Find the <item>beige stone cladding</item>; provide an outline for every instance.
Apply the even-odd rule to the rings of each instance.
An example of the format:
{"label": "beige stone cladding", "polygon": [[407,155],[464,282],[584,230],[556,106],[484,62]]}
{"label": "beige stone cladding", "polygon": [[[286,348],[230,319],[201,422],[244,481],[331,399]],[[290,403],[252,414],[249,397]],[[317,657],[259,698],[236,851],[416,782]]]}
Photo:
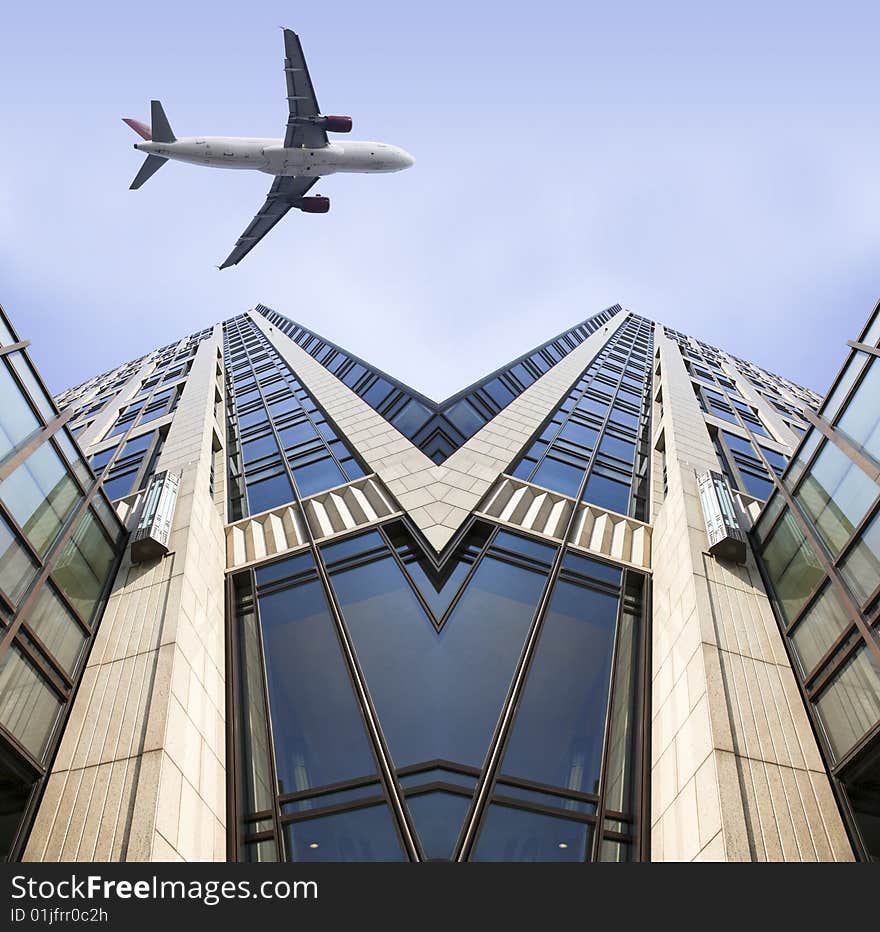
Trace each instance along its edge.
{"label": "beige stone cladding", "polygon": [[126,860],[131,861],[224,860],[226,855],[224,628],[225,537],[223,520],[210,493],[211,450],[223,427],[215,424],[214,404],[222,327],[216,326],[212,337],[201,342],[157,467],[183,473],[168,554],[160,560],[133,566],[125,555],[96,638],[26,849],[25,860]]}
{"label": "beige stone cladding", "polygon": [[[659,349],[663,419],[654,419],[655,444],[663,431],[668,490],[655,512],[653,535],[652,749],[651,754],[652,860],[791,861],[852,860],[852,852],[772,611],[752,555],[744,567],[715,560],[709,552],[694,470],[719,467],[711,441],[678,349],[657,325],[654,338]],[[659,457],[655,457],[654,470],[662,469]]]}
{"label": "beige stone cladding", "polygon": [[249,316],[269,338],[306,387],[405,510],[435,550],[441,551],[499,476],[504,473],[545,418],[556,407],[603,346],[628,318],[627,311],[620,312],[606,325],[600,328],[522,393],[439,466],[431,460],[362,399],[259,313],[251,311]]}

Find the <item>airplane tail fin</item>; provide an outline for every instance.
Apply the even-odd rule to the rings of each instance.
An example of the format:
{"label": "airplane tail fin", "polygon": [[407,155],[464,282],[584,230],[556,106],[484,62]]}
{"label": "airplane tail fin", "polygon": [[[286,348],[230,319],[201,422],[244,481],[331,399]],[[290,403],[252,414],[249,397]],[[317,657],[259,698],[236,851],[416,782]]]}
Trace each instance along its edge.
{"label": "airplane tail fin", "polygon": [[150,127],[140,121],[130,118],[122,118],[123,122],[127,124],[130,128],[145,140],[150,142],[152,139],[152,135]]}
{"label": "airplane tail fin", "polygon": [[168,159],[164,157],[151,154],[148,155],[141,168],[130,185],[130,189],[139,189]]}
{"label": "airplane tail fin", "polygon": [[161,102],[157,100],[151,100],[151,107],[152,133],[152,140],[158,142],[175,142],[176,138],[171,128],[164,111]]}

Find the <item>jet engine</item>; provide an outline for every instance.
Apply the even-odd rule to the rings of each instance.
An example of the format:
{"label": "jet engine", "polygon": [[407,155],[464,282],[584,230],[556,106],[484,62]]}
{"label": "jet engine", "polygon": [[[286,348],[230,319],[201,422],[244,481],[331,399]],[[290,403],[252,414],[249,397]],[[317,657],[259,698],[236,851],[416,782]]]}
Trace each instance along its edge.
{"label": "jet engine", "polygon": [[301,211],[309,213],[327,213],[330,208],[330,201],[328,197],[324,196],[312,196],[300,198],[295,204]]}
{"label": "jet engine", "polygon": [[353,123],[351,116],[329,115],[324,117],[325,122],[324,127],[327,131],[341,133],[346,133],[351,132]]}

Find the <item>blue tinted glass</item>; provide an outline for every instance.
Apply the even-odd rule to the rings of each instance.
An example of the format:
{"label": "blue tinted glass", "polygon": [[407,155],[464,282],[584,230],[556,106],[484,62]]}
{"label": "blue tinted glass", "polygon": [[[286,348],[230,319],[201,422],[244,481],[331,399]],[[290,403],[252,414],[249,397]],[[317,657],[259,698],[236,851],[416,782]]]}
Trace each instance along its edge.
{"label": "blue tinted glass", "polygon": [[611,413],[611,420],[618,424],[635,430],[638,425],[638,417],[630,412],[614,407]]}
{"label": "blue tinted glass", "polygon": [[789,460],[784,455],[761,446],[761,450],[773,470],[780,475],[784,470]]}
{"label": "blue tinted glass", "polygon": [[465,436],[469,437],[485,424],[485,419],[479,415],[467,401],[463,400],[456,403],[444,412],[453,425]]}
{"label": "blue tinted glass", "polygon": [[542,462],[530,481],[535,484],[568,496],[576,496],[586,468],[586,463],[581,467],[576,467],[547,456]]}
{"label": "blue tinted glass", "polygon": [[132,439],[128,440],[123,449],[121,456],[124,457],[146,450],[149,446],[155,435],[155,431],[150,431]]}
{"label": "blue tinted glass", "polygon": [[91,458],[90,463],[94,472],[98,475],[110,460],[117,449],[115,446],[107,450],[100,452]]}
{"label": "blue tinted glass", "polygon": [[593,831],[590,825],[558,817],[492,804],[488,810],[472,857],[472,861],[537,862],[585,861]]}
{"label": "blue tinted glass", "polygon": [[297,466],[295,462],[291,463],[294,476],[300,496],[306,497],[336,486],[343,484],[346,480],[339,467],[333,459],[329,457],[303,466]]}
{"label": "blue tinted glass", "polygon": [[343,661],[334,627],[319,582],[313,581],[286,590],[258,597],[280,793],[296,792],[375,773],[375,766],[349,676]]}
{"label": "blue tinted glass", "polygon": [[497,377],[484,386],[484,390],[500,408],[503,408],[511,402],[515,396]]}
{"label": "blue tinted glass", "polygon": [[104,480],[103,487],[105,492],[111,501],[124,497],[131,492],[138,470],[135,469],[119,475],[115,475]]}
{"label": "blue tinted glass", "polygon": [[257,439],[242,443],[242,458],[245,463],[249,463],[268,455],[279,452],[274,436],[270,433]]}
{"label": "blue tinted glass", "polygon": [[600,451],[614,457],[632,464],[635,457],[635,444],[618,438],[608,434],[603,437],[600,446]]}
{"label": "blue tinted glass", "polygon": [[569,421],[562,429],[559,435],[561,439],[565,439],[592,449],[594,447],[598,431],[594,429],[573,421]]}
{"label": "blue tinted glass", "polygon": [[589,479],[582,497],[584,501],[621,514],[627,514],[630,491],[630,486],[595,473]]}
{"label": "blue tinted glass", "polygon": [[391,423],[403,434],[409,437],[413,435],[418,428],[422,426],[429,417],[431,413],[425,406],[414,400],[410,400],[392,420]]}
{"label": "blue tinted glass", "polygon": [[387,806],[383,804],[296,822],[285,826],[289,860],[307,862],[406,861]]}
{"label": "blue tinted glass", "polygon": [[384,400],[392,389],[392,385],[380,376],[370,389],[362,395],[363,399],[370,405],[374,407]]}
{"label": "blue tinted glass", "polygon": [[746,493],[757,499],[766,500],[769,496],[773,489],[773,483],[767,478],[758,475],[744,469],[740,469],[740,474],[744,484]]}
{"label": "blue tinted glass", "polygon": [[617,597],[561,581],[557,585],[541,634],[501,769],[504,774],[588,793],[597,793],[603,745],[611,663],[618,603]]}
{"label": "blue tinted glass", "polygon": [[545,578],[543,574],[534,573],[491,558],[484,559],[442,630],[438,634],[393,560],[388,558],[367,565],[332,574],[332,583],[340,601],[391,752],[398,768],[443,759],[471,766],[481,765]]}
{"label": "blue tinted glass", "polygon": [[449,860],[452,856],[459,833],[470,804],[470,797],[446,792],[432,792],[407,797],[406,802],[414,821],[425,856],[430,860]]}
{"label": "blue tinted glass", "polygon": [[372,550],[378,547],[385,547],[384,541],[378,532],[372,531],[358,536],[345,539],[339,542],[323,546],[321,550],[325,562],[329,565],[354,555]]}
{"label": "blue tinted glass", "polygon": [[556,553],[556,546],[542,543],[530,538],[504,531],[500,531],[493,540],[493,546],[513,551],[522,555],[549,565],[552,561]]}
{"label": "blue tinted glass", "polygon": [[309,570],[314,570],[314,564],[310,554],[304,554],[294,557],[264,565],[255,570],[256,581],[258,586],[305,572]]}
{"label": "blue tinted glass", "polygon": [[314,440],[318,436],[314,427],[310,421],[307,420],[300,423],[281,428],[278,432],[282,445],[287,449],[310,440]]}
{"label": "blue tinted glass", "polygon": [[512,374],[516,377],[519,382],[525,387],[529,386],[534,380],[534,376],[528,371],[523,363],[515,365],[511,370]]}
{"label": "blue tinted glass", "polygon": [[251,515],[291,502],[293,498],[293,493],[286,474],[281,473],[264,480],[258,481],[247,485],[247,495],[249,511]]}
{"label": "blue tinted glass", "polygon": [[571,571],[583,576],[604,581],[619,586],[621,579],[621,572],[620,568],[581,556],[573,552],[569,551],[564,558],[563,567]]}

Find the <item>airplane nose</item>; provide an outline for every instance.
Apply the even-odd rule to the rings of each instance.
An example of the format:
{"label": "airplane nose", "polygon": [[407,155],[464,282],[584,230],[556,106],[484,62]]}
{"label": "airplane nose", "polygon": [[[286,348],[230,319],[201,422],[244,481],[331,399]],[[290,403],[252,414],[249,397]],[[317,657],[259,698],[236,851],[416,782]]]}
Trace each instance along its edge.
{"label": "airplane nose", "polygon": [[411,167],[415,164],[415,160],[413,156],[407,152],[401,149],[401,160],[403,168],[407,168]]}

